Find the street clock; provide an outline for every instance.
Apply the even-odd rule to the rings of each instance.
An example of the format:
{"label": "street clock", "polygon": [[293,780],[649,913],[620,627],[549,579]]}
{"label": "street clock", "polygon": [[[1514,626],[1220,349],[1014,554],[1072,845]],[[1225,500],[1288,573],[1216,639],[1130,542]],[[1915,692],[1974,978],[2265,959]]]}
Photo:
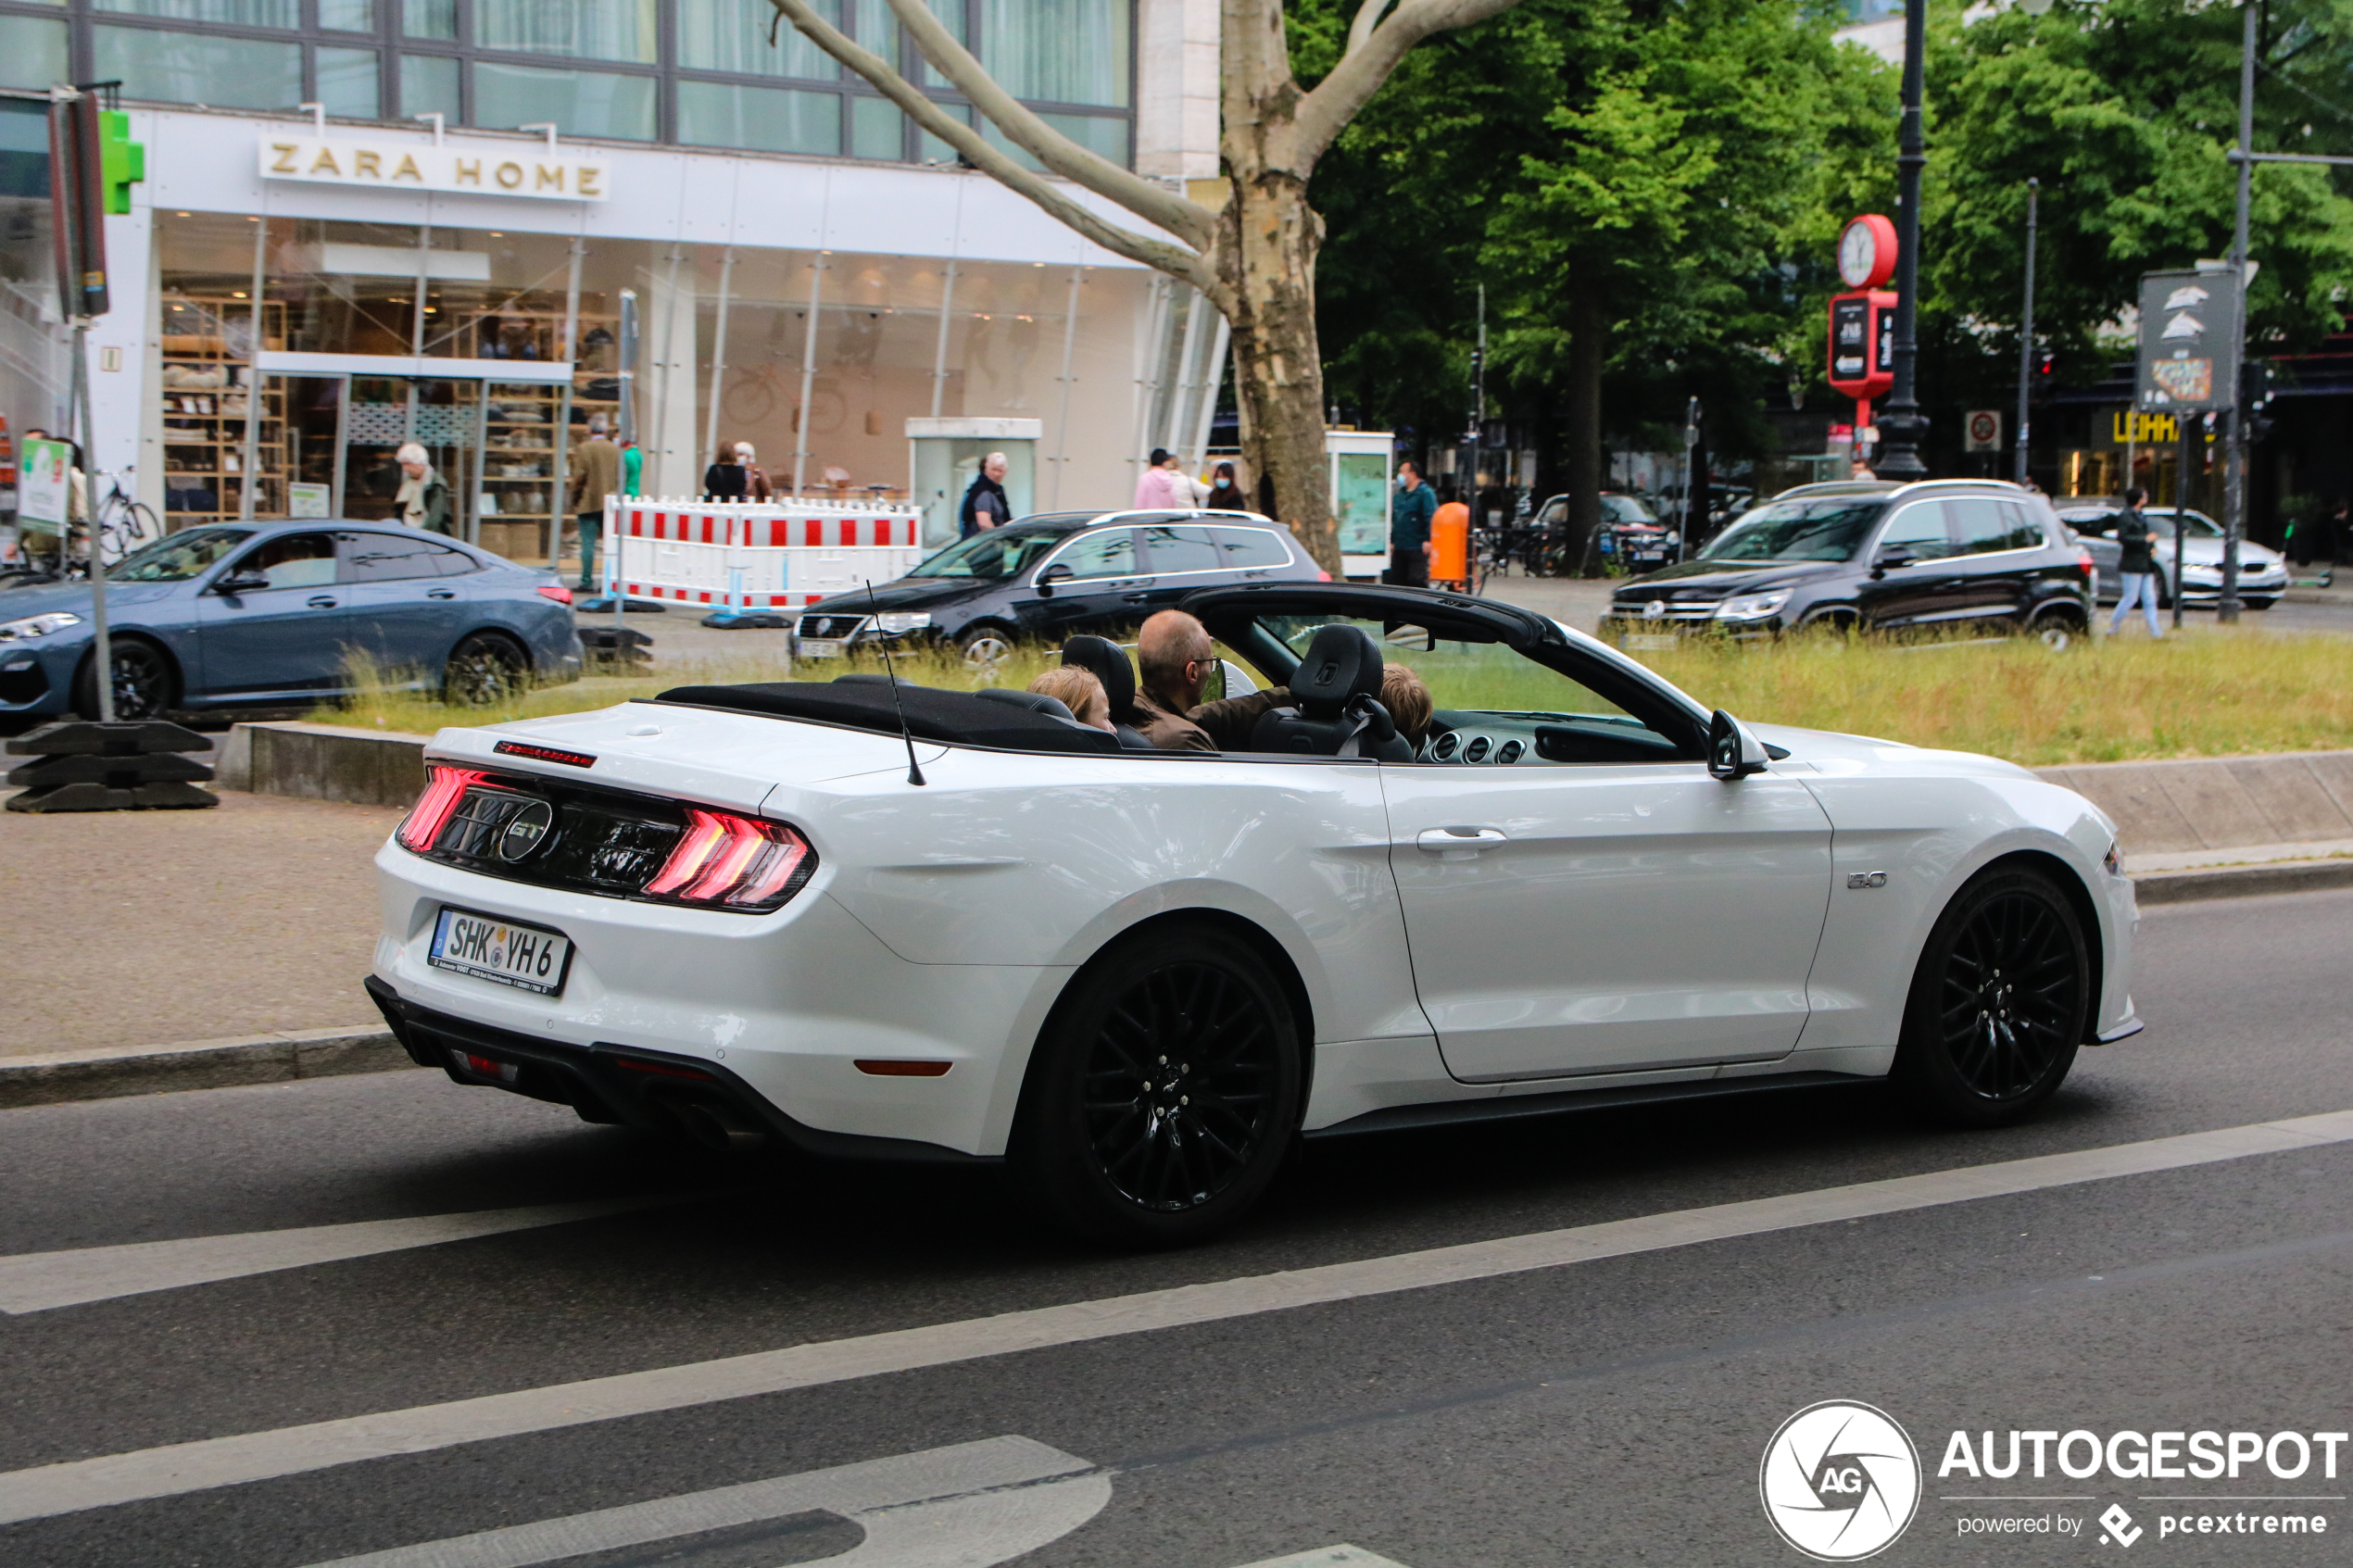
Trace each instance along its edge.
{"label": "street clock", "polygon": [[1869,214],[1855,217],[1843,232],[1838,247],[1838,270],[1850,290],[1873,289],[1891,279],[1895,271],[1897,257],[1897,238],[1893,223],[1883,216]]}

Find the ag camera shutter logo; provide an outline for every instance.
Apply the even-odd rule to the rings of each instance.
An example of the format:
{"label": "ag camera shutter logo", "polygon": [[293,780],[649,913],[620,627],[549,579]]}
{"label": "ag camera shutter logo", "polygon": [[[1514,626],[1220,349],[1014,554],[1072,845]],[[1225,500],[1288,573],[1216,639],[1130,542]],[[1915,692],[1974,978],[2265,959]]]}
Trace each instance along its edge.
{"label": "ag camera shutter logo", "polygon": [[1921,1468],[1917,1449],[1901,1426],[1884,1412],[1864,1403],[1832,1400],[1806,1407],[1785,1421],[1768,1444],[1760,1467],[1759,1492],[1768,1521],[1790,1547],[1818,1562],[1856,1562],[1877,1554],[1901,1537],[1916,1514],[1921,1489]]}

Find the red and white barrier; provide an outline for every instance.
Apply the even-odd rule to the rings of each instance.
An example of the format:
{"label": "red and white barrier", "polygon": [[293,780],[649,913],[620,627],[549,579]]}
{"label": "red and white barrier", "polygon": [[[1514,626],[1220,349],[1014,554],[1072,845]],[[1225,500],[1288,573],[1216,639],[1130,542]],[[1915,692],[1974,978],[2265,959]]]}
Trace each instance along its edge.
{"label": "red and white barrier", "polygon": [[630,596],[743,609],[798,609],[824,597],[898,579],[932,552],[921,545],[922,508],[913,505],[800,498],[736,503],[669,497],[611,496],[606,502],[602,573],[608,596],[617,587]]}

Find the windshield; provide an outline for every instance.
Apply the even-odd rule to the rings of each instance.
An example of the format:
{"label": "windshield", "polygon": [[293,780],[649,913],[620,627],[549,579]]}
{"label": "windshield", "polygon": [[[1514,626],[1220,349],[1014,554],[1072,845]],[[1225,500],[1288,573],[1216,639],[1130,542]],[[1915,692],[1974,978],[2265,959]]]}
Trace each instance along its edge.
{"label": "windshield", "polygon": [[1019,575],[1067,535],[1060,531],[1016,531],[1001,529],[985,531],[959,541],[912,569],[907,576],[920,578],[968,578],[997,582]]}
{"label": "windshield", "polygon": [[251,530],[216,527],[184,530],[147,545],[123,558],[107,571],[108,582],[185,582],[200,575],[251,535]]}
{"label": "windshield", "polygon": [[1607,521],[1617,523],[1647,523],[1656,521],[1655,518],[1641,501],[1629,495],[1605,494],[1600,497],[1603,515]]}
{"label": "windshield", "polygon": [[1698,558],[1726,561],[1776,560],[1845,561],[1853,558],[1885,508],[1881,495],[1857,496],[1853,495],[1770,502],[1747,513],[1703,549]]}

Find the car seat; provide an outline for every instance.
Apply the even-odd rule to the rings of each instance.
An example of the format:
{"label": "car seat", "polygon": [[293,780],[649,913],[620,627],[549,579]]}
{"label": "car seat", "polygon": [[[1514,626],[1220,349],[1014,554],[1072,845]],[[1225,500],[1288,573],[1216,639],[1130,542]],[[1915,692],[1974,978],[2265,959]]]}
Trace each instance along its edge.
{"label": "car seat", "polygon": [[1376,697],[1382,683],[1383,666],[1379,646],[1366,632],[1353,625],[1327,625],[1317,630],[1288,684],[1294,707],[1273,709],[1260,717],[1251,734],[1252,751],[1372,759],[1401,762],[1413,760],[1413,745],[1397,733],[1392,718]]}
{"label": "car seat", "polygon": [[1058,699],[1038,693],[1008,688],[989,687],[977,690],[974,695],[980,698],[1050,715],[1069,721],[1077,721],[1068,707]]}
{"label": "car seat", "polygon": [[1083,634],[1070,637],[1061,649],[1063,665],[1079,667],[1095,675],[1106,693],[1114,734],[1124,748],[1149,750],[1155,748],[1133,725],[1136,678],[1127,655],[1119,646],[1101,636]]}

